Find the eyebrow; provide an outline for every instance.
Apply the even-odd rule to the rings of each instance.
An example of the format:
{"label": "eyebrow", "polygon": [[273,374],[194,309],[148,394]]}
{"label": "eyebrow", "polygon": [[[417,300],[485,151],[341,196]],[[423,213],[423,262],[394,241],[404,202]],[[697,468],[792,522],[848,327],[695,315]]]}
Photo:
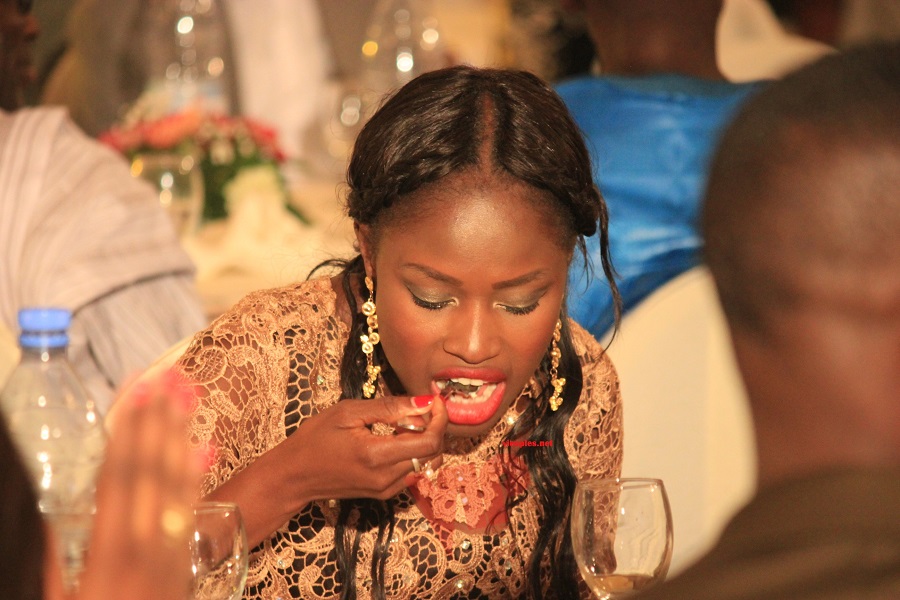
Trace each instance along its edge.
{"label": "eyebrow", "polygon": [[[536,270],[511,279],[495,283],[492,287],[497,290],[513,288],[530,283],[542,276],[546,271],[542,269]],[[455,278],[430,268],[426,266],[415,263],[408,263],[402,267],[412,269],[418,271],[428,277],[447,284],[457,286],[461,286],[462,282]]]}

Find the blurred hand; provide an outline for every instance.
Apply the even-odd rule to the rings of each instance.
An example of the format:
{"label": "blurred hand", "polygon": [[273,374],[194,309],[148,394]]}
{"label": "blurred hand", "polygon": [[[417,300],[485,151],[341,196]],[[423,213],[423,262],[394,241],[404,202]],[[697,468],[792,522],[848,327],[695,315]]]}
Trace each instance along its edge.
{"label": "blurred hand", "polygon": [[97,600],[113,598],[128,598],[134,600],[184,600],[189,596],[191,577],[188,537],[192,527],[192,504],[198,499],[201,473],[207,459],[190,450],[185,437],[191,393],[178,385],[175,377],[167,373],[157,380],[132,386],[128,396],[117,400],[123,403],[107,447],[106,459],[98,479],[96,501],[97,509],[86,566],[77,600]]}

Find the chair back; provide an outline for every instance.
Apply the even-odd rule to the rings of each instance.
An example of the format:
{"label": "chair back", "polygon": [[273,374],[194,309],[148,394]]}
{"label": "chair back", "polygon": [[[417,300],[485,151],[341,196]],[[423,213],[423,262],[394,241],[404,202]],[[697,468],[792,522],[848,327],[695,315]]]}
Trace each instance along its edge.
{"label": "chair back", "polygon": [[673,513],[675,543],[671,574],[691,564],[714,543],[728,519],[748,500],[756,485],[756,462],[752,423],[744,388],[737,370],[725,322],[708,269],[700,265],[662,286],[625,316],[619,332],[608,350],[619,375],[623,402],[624,438],[623,476],[662,478],[667,488]]}

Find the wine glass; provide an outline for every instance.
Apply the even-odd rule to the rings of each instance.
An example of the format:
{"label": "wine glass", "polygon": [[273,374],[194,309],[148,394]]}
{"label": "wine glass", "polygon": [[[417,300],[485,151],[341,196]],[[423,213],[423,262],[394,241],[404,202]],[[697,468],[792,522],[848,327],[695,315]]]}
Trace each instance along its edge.
{"label": "wine glass", "polygon": [[601,478],[579,481],[576,488],[572,506],[571,530],[574,553],[582,577],[600,600],[623,597],[652,586],[665,578],[671,560],[673,543],[673,532],[671,512],[663,481],[656,479],[633,478]]}
{"label": "wine glass", "polygon": [[131,165],[132,175],[141,177],[154,185],[157,191],[160,204],[165,208],[172,220],[178,235],[183,238],[193,235],[198,227],[203,208],[204,196],[203,180],[195,158],[189,154],[161,152],[147,152],[135,156]]}
{"label": "wine glass", "polygon": [[325,95],[319,117],[314,125],[305,132],[304,147],[310,148],[309,157],[313,168],[329,179],[339,177],[345,173],[355,139],[377,104],[377,99],[373,93],[365,90],[353,79],[330,85]]}
{"label": "wine glass", "polygon": [[225,502],[201,502],[194,507],[194,531],[190,540],[193,580],[193,599],[198,600],[239,600],[242,596],[247,577],[249,553],[248,544],[241,514],[236,504]]}

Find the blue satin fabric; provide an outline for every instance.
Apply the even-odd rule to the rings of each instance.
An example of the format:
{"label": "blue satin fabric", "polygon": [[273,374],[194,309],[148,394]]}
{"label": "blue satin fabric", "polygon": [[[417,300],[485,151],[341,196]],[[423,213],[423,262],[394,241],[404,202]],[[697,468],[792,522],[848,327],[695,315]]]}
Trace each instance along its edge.
{"label": "blue satin fabric", "polygon": [[[639,78],[585,77],[563,82],[556,87],[585,136],[592,156],[595,178],[609,209],[610,250],[626,312],[664,283],[699,263],[702,243],[696,223],[710,159],[719,134],[739,106],[761,85],[706,81],[671,74]],[[613,302],[600,259],[599,237],[595,235],[586,240],[593,276],[589,278],[580,255],[576,255],[569,273],[568,309],[571,316],[600,339],[614,324]]]}

